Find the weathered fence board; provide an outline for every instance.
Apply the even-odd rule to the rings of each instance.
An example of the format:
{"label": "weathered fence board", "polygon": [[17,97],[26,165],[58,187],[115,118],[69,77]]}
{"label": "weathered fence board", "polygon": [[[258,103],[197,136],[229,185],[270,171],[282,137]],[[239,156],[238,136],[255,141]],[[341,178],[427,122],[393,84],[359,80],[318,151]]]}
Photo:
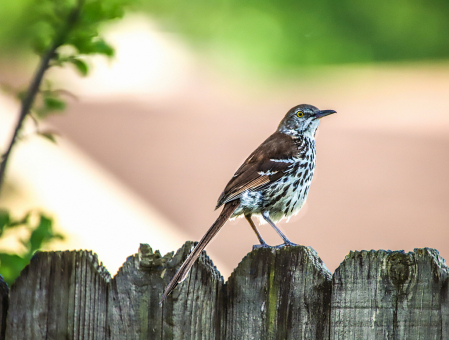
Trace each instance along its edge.
{"label": "weathered fence board", "polygon": [[331,339],[449,339],[442,334],[447,334],[447,285],[449,272],[443,260],[434,249],[416,249],[413,253],[378,251],[351,252],[336,271],[333,278],[333,285],[331,313]]}
{"label": "weathered fence board", "polygon": [[104,339],[106,334],[107,296],[110,275],[98,262],[96,255],[86,251],[76,252],[56,252],[50,253],[42,252],[35,255],[28,266],[23,270],[20,276],[11,287],[6,332],[6,339]]}
{"label": "weathered fence board", "polygon": [[328,319],[330,311],[331,275],[321,260],[312,248],[299,246],[287,248],[280,250],[262,249],[252,252],[243,260],[232,274],[226,285],[226,298],[223,302],[227,311],[223,331],[223,339],[328,339]]}
{"label": "weathered fence board", "polygon": [[[219,302],[221,298],[223,280],[207,256],[203,253],[187,278],[173,293],[161,307],[159,303],[163,290],[193,247],[193,243],[187,242],[170,261],[160,261],[159,257],[148,250],[148,246],[142,245],[139,254],[129,257],[112,282],[110,287],[108,316],[110,321],[108,339],[219,339]],[[151,260],[156,257],[156,262]]]}
{"label": "weathered fence board", "polygon": [[3,330],[6,324],[6,339],[265,339],[449,339],[449,270],[436,250],[425,248],[409,253],[385,251],[351,252],[332,276],[313,249],[301,246],[276,249],[259,249],[251,252],[244,258],[226,283],[204,252],[185,280],[168,298],[161,307],[159,301],[164,288],[193,247],[194,243],[188,242],[174,255],[170,254],[162,257],[147,245],[141,245],[139,253],[129,257],[116,276],[112,279],[93,254],[87,251],[38,253],[9,290],[9,308],[7,287],[0,281],[0,318]]}
{"label": "weathered fence board", "polygon": [[7,285],[4,281],[2,277],[0,275],[0,339],[4,339],[5,338],[6,326],[6,322],[7,312],[9,304],[9,290]]}

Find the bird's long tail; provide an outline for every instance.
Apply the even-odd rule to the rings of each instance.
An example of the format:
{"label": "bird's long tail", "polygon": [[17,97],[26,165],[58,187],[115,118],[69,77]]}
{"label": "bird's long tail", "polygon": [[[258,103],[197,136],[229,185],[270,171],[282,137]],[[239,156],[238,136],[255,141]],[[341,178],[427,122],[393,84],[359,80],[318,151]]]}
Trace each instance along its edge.
{"label": "bird's long tail", "polygon": [[178,270],[170,282],[167,286],[162,296],[160,303],[162,303],[169,294],[175,289],[177,285],[185,279],[191,268],[199,256],[201,252],[218,232],[225,223],[236,209],[240,203],[239,198],[230,202],[226,203],[221,213],[217,219],[196,246]]}

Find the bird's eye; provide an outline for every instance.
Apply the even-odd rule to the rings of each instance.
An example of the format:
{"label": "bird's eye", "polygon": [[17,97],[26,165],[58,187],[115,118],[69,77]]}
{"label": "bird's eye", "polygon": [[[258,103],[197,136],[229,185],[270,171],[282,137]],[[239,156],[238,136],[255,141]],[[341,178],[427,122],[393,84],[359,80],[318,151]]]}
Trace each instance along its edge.
{"label": "bird's eye", "polygon": [[304,113],[302,111],[298,111],[297,114],[297,116],[301,118],[302,116],[303,118]]}

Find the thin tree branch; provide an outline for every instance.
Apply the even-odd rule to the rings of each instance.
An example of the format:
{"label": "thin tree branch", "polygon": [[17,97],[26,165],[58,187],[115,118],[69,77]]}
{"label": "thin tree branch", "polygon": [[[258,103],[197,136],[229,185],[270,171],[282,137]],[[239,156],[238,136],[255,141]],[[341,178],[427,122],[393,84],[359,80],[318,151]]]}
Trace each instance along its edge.
{"label": "thin tree branch", "polygon": [[76,8],[71,11],[66,22],[66,25],[55,38],[55,39],[51,47],[42,57],[37,70],[31,82],[26,95],[22,102],[19,116],[13,135],[6,151],[1,157],[0,170],[0,193],[4,181],[6,166],[12,149],[15,144],[19,132],[23,124],[24,120],[29,113],[40,87],[44,74],[48,68],[50,62],[55,55],[56,50],[65,42],[66,37],[77,21],[81,8],[85,0],[80,0]]}

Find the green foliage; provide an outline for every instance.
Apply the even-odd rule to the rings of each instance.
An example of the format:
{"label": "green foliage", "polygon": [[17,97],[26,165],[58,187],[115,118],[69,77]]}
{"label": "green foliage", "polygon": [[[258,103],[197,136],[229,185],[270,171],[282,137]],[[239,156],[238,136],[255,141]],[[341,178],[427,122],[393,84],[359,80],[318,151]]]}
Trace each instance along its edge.
{"label": "green foliage", "polygon": [[[40,62],[30,86],[26,89],[14,89],[2,83],[2,88],[20,100],[22,105],[16,129],[7,150],[0,159],[0,190],[2,185],[8,158],[15,143],[19,140],[22,123],[26,117],[31,117],[36,125],[36,133],[50,141],[55,142],[55,133],[39,130],[39,120],[53,113],[63,111],[67,105],[61,94],[70,94],[66,91],[53,88],[52,83],[44,77],[49,67],[64,67],[71,64],[82,76],[87,76],[90,68],[84,59],[86,55],[98,54],[112,57],[115,51],[99,34],[100,25],[107,21],[120,18],[124,15],[124,7],[135,0],[16,0],[12,1],[0,0],[0,43],[1,57],[16,56],[33,52],[39,56]],[[0,210],[0,237],[7,231],[12,231],[20,227],[28,229],[29,237],[21,240],[25,250],[17,254],[0,252],[0,273],[6,282],[11,284],[29,262],[34,253],[43,246],[55,239],[63,239],[62,235],[53,232],[53,220],[40,212],[30,213],[18,220],[12,218],[8,210]]]}
{"label": "green foliage", "polygon": [[[74,48],[73,54],[68,56],[62,56],[59,65],[66,62],[73,63],[83,75],[87,74],[87,68],[83,66],[83,61],[76,61],[79,55],[102,54],[109,57],[113,55],[113,49],[99,34],[99,29],[102,24],[108,21],[120,18],[124,15],[124,8],[133,4],[136,0],[60,0],[56,1],[48,0],[19,0],[11,1],[1,0],[0,22],[3,24],[0,28],[0,47],[7,53],[17,56],[17,51],[26,52],[32,50],[39,55],[43,55],[47,51],[53,47],[55,43],[59,46],[68,45]],[[55,55],[56,59],[60,57],[59,55]]]}
{"label": "green foliage", "polygon": [[53,89],[53,86],[51,82],[47,80],[41,88],[40,92],[37,94],[37,98],[32,109],[32,113],[37,127],[37,132],[39,132],[39,126],[38,121],[46,117],[51,114],[62,112],[66,107],[66,101],[62,97],[63,94],[67,93],[66,91],[58,89]]}
{"label": "green foliage", "polygon": [[447,59],[449,55],[449,0],[436,0],[356,1],[352,0],[294,1],[287,0],[273,1],[264,0],[254,1],[240,1],[236,0],[220,1],[194,0],[190,1],[174,0],[154,0],[145,2],[146,9],[154,16],[159,17],[165,28],[180,32],[188,37],[199,46],[208,50],[223,60],[235,59],[246,60],[246,64],[288,68],[299,66],[346,63]]}
{"label": "green foliage", "polygon": [[[154,0],[139,3],[140,7],[133,5],[135,9],[146,10],[163,23],[164,27],[187,36],[192,42],[225,60],[242,60],[249,64],[288,68],[298,66],[345,63],[447,59],[449,55],[449,40],[446,35],[449,30],[449,1],[445,0],[400,0],[384,2],[359,2],[351,0],[295,1],[286,0],[274,1],[262,0],[258,1]],[[70,11],[78,2],[74,0],[18,0],[12,1],[0,0],[4,3],[0,12],[0,48],[6,52],[18,46],[32,45],[40,53],[48,48],[62,26],[66,23]],[[113,49],[97,34],[101,22],[122,17],[124,7],[137,2],[132,0],[85,0],[79,21],[65,43],[76,47],[76,53],[85,54],[99,53],[108,56],[113,55]]]}
{"label": "green foliage", "polygon": [[[84,59],[86,55],[98,54],[110,57],[114,56],[114,50],[99,34],[100,25],[110,20],[121,18],[124,14],[124,8],[136,0],[17,0],[3,5],[0,14],[0,21],[8,25],[0,25],[0,47],[6,56],[10,53],[17,56],[19,50],[25,54],[32,51],[41,58],[42,73],[36,72],[37,86],[16,90],[15,95],[22,103],[29,102],[33,104],[24,110],[30,110],[24,114],[19,123],[31,112],[36,123],[51,114],[63,111],[66,107],[66,102],[61,96],[62,90],[53,90],[50,81],[45,80],[43,88],[39,85],[44,79],[44,74],[49,67],[63,67],[70,64],[83,76],[87,76],[90,68]],[[55,140],[54,134],[40,132],[37,127],[37,134],[51,141]],[[0,187],[4,173],[4,166],[0,174]],[[13,21],[6,19],[10,16],[15,17]]]}
{"label": "green foliage", "polygon": [[54,133],[48,132],[44,132],[38,131],[38,135],[50,141],[51,142],[56,144],[57,142],[56,138]]}
{"label": "green foliage", "polygon": [[44,103],[46,110],[51,111],[64,110],[66,105],[64,101],[63,101],[58,98],[50,96],[45,96],[44,99]]}
{"label": "green foliage", "polygon": [[23,227],[28,230],[29,236],[25,239],[19,241],[24,245],[25,250],[19,254],[13,254],[0,251],[0,274],[8,284],[12,284],[19,275],[21,271],[29,262],[35,252],[52,241],[58,239],[63,239],[63,236],[53,231],[53,220],[41,212],[27,213],[22,219],[15,219],[11,217],[9,211],[5,210],[0,210],[0,238],[5,231]]}
{"label": "green foliage", "polygon": [[[99,32],[101,24],[111,20],[121,18],[124,14],[124,8],[132,4],[136,0],[16,0],[8,3],[4,0],[0,0],[1,4],[0,19],[0,48],[4,57],[8,55],[26,54],[32,52],[38,55],[42,60],[50,53],[47,67],[64,67],[69,64],[76,69],[81,76],[87,76],[89,72],[89,67],[85,59],[87,55],[99,54],[111,58],[114,54],[114,50],[101,36]],[[45,118],[49,115],[63,111],[66,107],[66,101],[61,96],[61,91],[52,89],[51,82],[46,80],[35,94],[31,94],[34,103],[30,111],[36,121]],[[17,89],[14,94],[19,100],[23,101],[32,89]],[[54,135],[42,133],[37,128],[38,134],[49,140],[54,140]],[[15,20],[7,20],[10,15]]]}
{"label": "green foliage", "polygon": [[80,59],[74,57],[70,59],[69,58],[69,62],[73,64],[79,73],[83,76],[87,76],[89,71],[88,64],[87,66],[86,62]]}

